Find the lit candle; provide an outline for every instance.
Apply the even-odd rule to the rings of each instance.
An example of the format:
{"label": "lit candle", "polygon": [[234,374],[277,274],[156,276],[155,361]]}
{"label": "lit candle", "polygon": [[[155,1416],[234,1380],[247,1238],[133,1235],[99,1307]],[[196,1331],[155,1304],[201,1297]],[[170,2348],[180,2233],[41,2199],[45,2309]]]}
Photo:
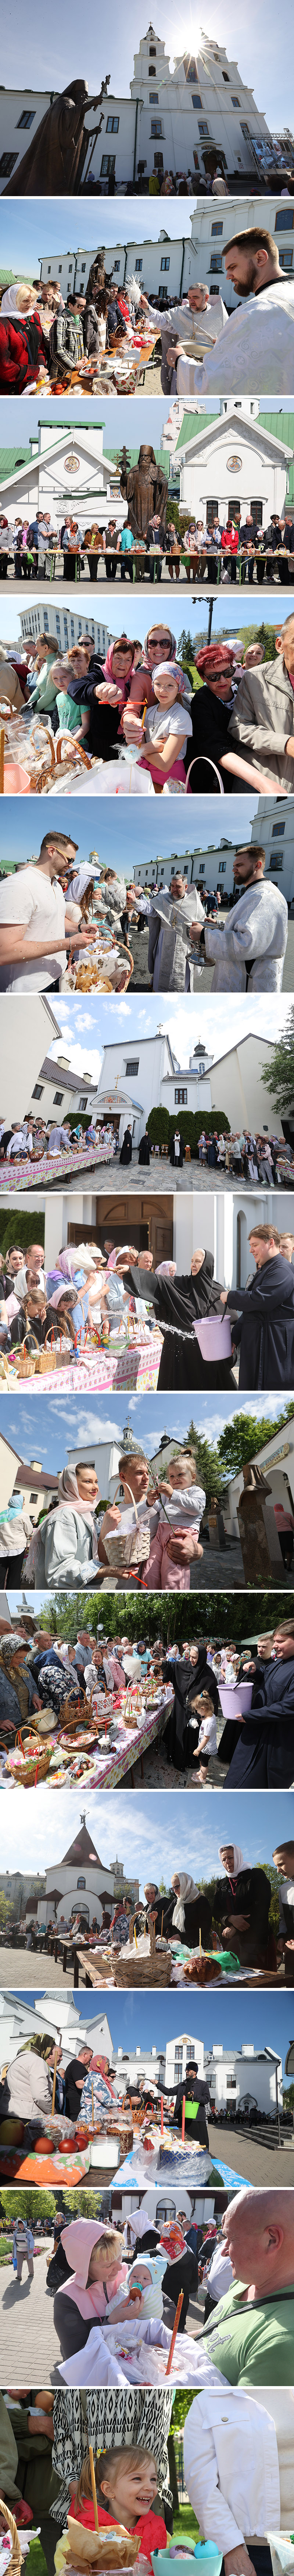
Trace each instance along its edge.
{"label": "lit candle", "polygon": [[91,2443],[89,2446],[89,2453],[91,2477],[92,2493],[94,2512],[95,2529],[98,2534],[99,2528],[98,2519],[97,2498],[95,2474],[93,2450]]}
{"label": "lit candle", "polygon": [[185,2132],[185,2094],[183,2095],[182,2114],[182,2142],[184,2142]]}
{"label": "lit candle", "polygon": [[52,2096],[52,2115],[54,2114],[55,2104],[56,2081],[57,2061],[57,2048],[55,2048],[54,2057],[53,2089]]}
{"label": "lit candle", "polygon": [[170,2346],[166,2368],[166,2376],[170,2374],[178,2327],[183,2301],[183,2292],[182,2289],[179,2295]]}
{"label": "lit candle", "polygon": [[161,2136],[163,2139],[163,2097],[161,2094]]}
{"label": "lit candle", "polygon": [[137,1941],[135,1925],[134,1926],[134,1943],[137,1951],[138,1944],[137,1946]]}

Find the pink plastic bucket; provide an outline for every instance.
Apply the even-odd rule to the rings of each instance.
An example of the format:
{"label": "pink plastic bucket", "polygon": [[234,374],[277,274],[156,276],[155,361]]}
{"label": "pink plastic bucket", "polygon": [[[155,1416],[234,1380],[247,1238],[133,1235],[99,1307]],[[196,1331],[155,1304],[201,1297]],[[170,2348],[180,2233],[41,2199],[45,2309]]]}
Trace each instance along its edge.
{"label": "pink plastic bucket", "polygon": [[225,1314],[224,1319],[215,1316],[211,1318],[207,1316],[193,1326],[194,1332],[198,1341],[203,1359],[210,1364],[231,1358],[232,1354],[231,1329],[229,1316]]}
{"label": "pink plastic bucket", "polygon": [[4,765],[4,794],[13,794],[18,793],[23,794],[30,793],[30,789],[31,783],[29,774],[24,767],[16,763],[8,763]]}
{"label": "pink plastic bucket", "polygon": [[219,1686],[219,1694],[223,1715],[229,1720],[234,1720],[239,1709],[242,1715],[246,1715],[251,1707],[253,1683],[248,1681],[229,1685]]}

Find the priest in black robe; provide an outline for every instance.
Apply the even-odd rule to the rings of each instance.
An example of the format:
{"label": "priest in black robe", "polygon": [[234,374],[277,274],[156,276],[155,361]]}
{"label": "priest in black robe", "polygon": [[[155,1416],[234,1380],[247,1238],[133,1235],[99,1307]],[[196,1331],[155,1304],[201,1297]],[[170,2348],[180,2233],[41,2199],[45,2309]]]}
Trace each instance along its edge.
{"label": "priest in black robe", "polygon": [[245,1787],[247,1789],[268,1787],[282,1789],[292,1786],[294,1771],[294,1629],[289,1614],[289,1633],[286,1633],[286,1621],[273,1639],[273,1643],[277,1648],[276,1660],[266,1660],[261,1672],[262,1645],[259,1649],[258,1668],[253,1687],[251,1708],[241,1726],[240,1735],[226,1779],[226,1789]]}
{"label": "priest in black robe", "polygon": [[146,1127],[145,1133],[141,1139],[139,1146],[138,1162],[140,1166],[146,1165],[150,1166],[150,1150],[148,1128]]}
{"label": "priest in black robe", "polygon": [[277,1228],[272,1231],[264,1227],[250,1238],[250,1247],[258,1264],[256,1276],[245,1290],[233,1290],[227,1295],[226,1304],[229,1311],[234,1313],[234,1340],[240,1343],[239,1389],[292,1389],[294,1384],[294,1273],[292,1265],[280,1254]]}

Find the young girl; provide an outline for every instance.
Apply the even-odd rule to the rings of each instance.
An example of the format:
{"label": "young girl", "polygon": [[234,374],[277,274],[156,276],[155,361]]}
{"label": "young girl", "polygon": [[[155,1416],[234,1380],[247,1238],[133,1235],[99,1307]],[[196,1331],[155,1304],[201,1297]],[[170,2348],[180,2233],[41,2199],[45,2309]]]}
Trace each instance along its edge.
{"label": "young girl", "polygon": [[[111,2324],[136,2317],[140,2309],[140,2296],[129,2304],[123,2293],[127,2275],[127,2267],[121,2263],[121,2241],[114,2230],[86,2219],[72,2221],[71,2225],[61,2234],[61,2242],[72,2270],[72,2276],[57,2293],[54,2304],[54,2320],[60,2344],[62,2360],[67,2360],[71,2354],[84,2348],[96,2319],[102,2322],[107,2319],[111,2303]],[[116,2304],[116,2292],[121,2288],[122,2295]]]}
{"label": "young girl", "polygon": [[[217,1742],[216,1719],[212,1700],[207,1690],[195,1694],[195,1700],[190,1701],[191,1716],[189,1720],[188,1734],[191,1741],[188,1748],[187,1759],[191,1757],[196,1765],[197,1775],[202,1785],[205,1784],[210,1756],[217,1753]],[[198,1719],[200,1715],[200,1726],[198,1734]],[[194,1709],[195,1715],[191,1714]]]}
{"label": "young girl", "polygon": [[[149,1588],[175,1589],[186,1590],[190,1585],[190,1559],[202,1556],[202,1548],[199,1544],[199,1524],[205,1505],[204,1491],[197,1485],[194,1453],[179,1453],[170,1463],[168,1479],[163,1481],[159,1488],[160,1504],[158,1527],[155,1537],[151,1540],[150,1553],[145,1579]],[[167,1514],[170,1528],[167,1524]]]}
{"label": "young girl", "polygon": [[[95,2475],[99,2526],[118,2523],[140,2538],[140,2551],[150,2564],[151,2550],[166,2548],[166,2531],[164,2519],[154,2511],[157,2493],[157,2472],[152,2453],[140,2447],[115,2448],[100,2454],[95,2464]],[[88,2458],[84,2463],[77,2490],[71,2509],[75,2519],[79,2519],[90,2529],[94,2528],[94,2509],[92,2497],[90,2463]]]}
{"label": "young girl", "polygon": [[184,757],[187,746],[187,738],[193,734],[192,722],[186,706],[184,711],[180,704],[185,692],[185,675],[176,662],[167,662],[155,667],[152,672],[152,681],[156,705],[146,710],[144,721],[145,747],[139,757],[138,767],[144,765],[150,770],[155,792],[161,792],[167,778],[179,780],[185,785]]}

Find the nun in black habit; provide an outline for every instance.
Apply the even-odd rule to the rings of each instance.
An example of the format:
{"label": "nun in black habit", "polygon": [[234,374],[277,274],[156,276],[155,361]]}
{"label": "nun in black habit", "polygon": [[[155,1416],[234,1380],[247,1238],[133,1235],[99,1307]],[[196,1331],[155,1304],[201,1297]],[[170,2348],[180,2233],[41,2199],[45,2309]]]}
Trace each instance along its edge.
{"label": "nun in black habit", "polygon": [[137,1297],[147,1297],[153,1305],[160,1329],[165,1330],[158,1377],[158,1388],[196,1390],[235,1386],[229,1360],[209,1363],[203,1359],[193,1327],[194,1323],[209,1314],[221,1314],[221,1288],[215,1280],[213,1254],[200,1248],[193,1256],[190,1275],[182,1276],[166,1276],[166,1266],[154,1276],[149,1271],[147,1288],[145,1268],[130,1270],[127,1283]]}
{"label": "nun in black habit", "polygon": [[139,1147],[138,1159],[139,1165],[150,1165],[150,1150],[148,1130],[147,1127],[145,1133],[141,1139]]}
{"label": "nun in black habit", "polygon": [[226,1301],[228,1310],[234,1312],[234,1340],[240,1343],[239,1389],[259,1389],[294,1388],[294,1267],[277,1251],[261,1267],[247,1289],[230,1291]]}
{"label": "nun in black habit", "polygon": [[204,1689],[208,1689],[216,1714],[218,1707],[218,1688],[215,1673],[207,1661],[207,1651],[206,1644],[200,1643],[197,1649],[193,1650],[193,1660],[183,1657],[176,1658],[174,1662],[169,1658],[162,1668],[162,1680],[172,1682],[174,1694],[174,1702],[168,1717],[165,1739],[167,1758],[182,1773],[190,1764],[190,1725],[191,1705],[196,1695]]}
{"label": "nun in black habit", "polygon": [[179,1130],[175,1130],[174,1135],[170,1149],[170,1164],[176,1168],[182,1168],[184,1151],[183,1140]]}
{"label": "nun in black habit", "polygon": [[132,1159],[132,1136],[130,1127],[128,1126],[124,1133],[123,1141],[119,1157],[120,1165],[127,1165],[131,1163]]}

